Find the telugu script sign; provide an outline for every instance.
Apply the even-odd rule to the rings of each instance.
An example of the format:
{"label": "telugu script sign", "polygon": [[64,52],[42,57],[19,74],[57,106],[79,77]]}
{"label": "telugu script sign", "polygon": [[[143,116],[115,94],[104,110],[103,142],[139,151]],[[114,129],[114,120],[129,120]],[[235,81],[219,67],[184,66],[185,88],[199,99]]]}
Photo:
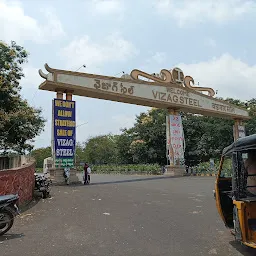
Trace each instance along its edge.
{"label": "telugu script sign", "polygon": [[58,99],[53,99],[53,125],[54,149],[55,165],[61,167],[70,166],[71,168],[74,164],[75,148],[75,143],[76,139],[75,134],[76,130],[75,113],[75,102],[66,100]]}
{"label": "telugu script sign", "polygon": [[202,94],[198,94],[193,92],[189,92],[184,89],[180,88],[170,88],[158,85],[150,86],[147,84],[134,84],[130,82],[109,81],[105,79],[96,79],[84,77],[79,77],[79,78],[64,74],[59,74],[57,77],[57,81],[60,83],[70,84],[82,86],[84,88],[90,88],[95,90],[99,93],[105,93],[106,98],[108,98],[107,93],[131,97],[138,98],[138,102],[145,100],[150,100],[158,103],[159,104],[165,104],[165,108],[169,105],[173,107],[175,106],[181,109],[191,110],[193,112],[204,113],[209,112],[223,114],[241,115],[242,116],[246,114],[246,111],[238,108],[232,107],[227,103],[218,101],[213,98],[206,97]]}
{"label": "telugu script sign", "polygon": [[[161,108],[177,109],[181,111],[199,114],[212,116],[216,115],[224,118],[245,119],[249,119],[248,112],[245,110],[221,100],[216,99],[211,95],[215,95],[213,89],[193,86],[190,85],[191,80],[193,84],[193,78],[182,75],[180,70],[176,68],[172,74],[167,70],[162,70],[163,78],[154,77],[138,70],[131,71],[132,79],[128,79],[111,77],[81,73],[52,69],[46,65],[46,69],[50,72],[46,75],[40,71],[40,75],[47,80],[40,85],[40,89],[54,91],[58,89],[71,90],[73,95],[77,95],[122,102],[154,107]],[[139,74],[154,81],[146,81],[133,79],[139,77]],[[208,96],[200,92],[206,92],[210,95]]]}

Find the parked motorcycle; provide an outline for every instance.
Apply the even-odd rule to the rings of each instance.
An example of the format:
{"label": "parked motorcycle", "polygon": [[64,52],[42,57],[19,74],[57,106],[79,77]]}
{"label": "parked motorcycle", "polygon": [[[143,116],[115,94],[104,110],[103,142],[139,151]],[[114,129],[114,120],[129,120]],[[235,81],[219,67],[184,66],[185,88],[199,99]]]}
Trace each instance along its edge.
{"label": "parked motorcycle", "polygon": [[19,211],[17,204],[19,197],[18,195],[11,195],[13,194],[10,195],[0,196],[0,236],[1,236],[10,230],[13,225],[15,217],[20,214]]}
{"label": "parked motorcycle", "polygon": [[39,175],[35,173],[35,190],[37,190],[42,193],[42,198],[46,198],[50,196],[50,187],[51,183],[52,183],[50,179],[48,179],[44,176]]}

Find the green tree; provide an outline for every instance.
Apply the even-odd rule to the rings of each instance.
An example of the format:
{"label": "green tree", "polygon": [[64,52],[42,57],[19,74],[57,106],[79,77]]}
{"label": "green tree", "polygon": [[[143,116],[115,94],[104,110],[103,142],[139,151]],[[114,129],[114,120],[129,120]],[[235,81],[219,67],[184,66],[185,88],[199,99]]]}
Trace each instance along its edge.
{"label": "green tree", "polygon": [[[140,148],[139,152],[141,153],[139,157],[137,151],[136,158],[141,163],[154,163],[165,164],[166,162],[166,120],[167,110],[153,108],[146,113],[142,113],[136,118],[136,122],[133,131],[133,141],[143,141],[143,143],[135,143],[136,146]],[[141,150],[142,146],[146,152],[142,154]]]}
{"label": "green tree", "polygon": [[185,160],[187,165],[195,165],[201,162],[209,161],[210,158],[219,158],[220,155],[224,147],[232,143],[233,139],[233,126],[234,122],[232,120],[228,120],[214,117],[201,116],[190,114],[183,114],[183,124],[185,139],[186,148],[185,149]]}
{"label": "green tree", "polygon": [[43,148],[39,148],[31,151],[31,156],[35,158],[36,162],[36,168],[43,168],[43,165],[44,159],[52,156],[51,147],[49,146],[50,147]]}
{"label": "green tree", "polygon": [[[116,163],[120,164],[139,163],[151,163],[166,164],[166,120],[167,110],[153,108],[146,113],[142,113],[136,117],[136,121],[134,127],[127,129],[123,129],[121,135],[110,135],[98,136],[90,139],[84,144],[77,148],[77,157],[82,160],[95,164],[103,164]],[[206,116],[197,115],[189,113],[180,113],[182,117],[186,145],[185,152],[185,156],[186,164],[191,166],[196,165],[201,162],[209,161],[210,157],[219,159],[223,148],[227,146],[233,142],[233,129],[234,121],[232,120]],[[248,108],[251,119],[245,122],[247,136],[248,135],[256,133],[256,98],[246,102],[229,98],[226,101],[241,107]]]}
{"label": "green tree", "polygon": [[85,150],[84,149],[86,161],[92,164],[102,164],[117,163],[117,152],[116,141],[116,137],[111,135],[105,135],[101,136],[97,136],[89,139],[86,143]]}
{"label": "green tree", "polygon": [[245,105],[249,112],[251,119],[246,122],[245,123],[246,133],[247,135],[251,135],[256,133],[256,99],[254,98],[245,103]]}
{"label": "green tree", "polygon": [[43,129],[45,120],[41,117],[41,110],[31,107],[26,100],[22,99],[20,92],[21,88],[19,83],[24,74],[23,74],[21,65],[27,61],[28,54],[24,48],[12,41],[10,45],[0,42],[0,150],[4,152],[13,151],[20,153],[33,148],[32,144],[33,140]]}
{"label": "green tree", "polygon": [[249,116],[252,118],[244,122],[246,130],[246,135],[251,135],[256,133],[256,99],[254,98],[251,99],[251,100],[244,102],[240,100],[235,100],[231,98],[224,99],[232,104],[233,104],[248,110],[249,114]]}
{"label": "green tree", "polygon": [[133,162],[133,159],[132,154],[130,150],[130,146],[133,140],[133,130],[131,129],[123,129],[122,132],[122,134],[115,137],[117,154],[117,163],[122,164],[128,164]]}
{"label": "green tree", "polygon": [[81,162],[85,162],[87,161],[86,158],[85,147],[85,143],[81,143],[79,142],[77,143],[76,144],[76,163],[78,166]]}
{"label": "green tree", "polygon": [[[233,129],[234,121],[227,119],[197,115],[188,113],[181,113],[186,144],[185,155],[186,164],[191,165],[195,165],[201,162],[209,161],[210,158],[219,158],[220,155],[224,147],[225,147],[233,142]],[[153,163],[166,164],[166,150],[165,146],[166,142],[166,119],[167,111],[165,110],[153,108],[146,113],[141,113],[137,118],[134,127],[124,132],[129,135],[130,141],[130,149],[129,153],[132,154],[132,159],[137,163]],[[248,108],[251,119],[245,122],[246,134],[248,135],[256,133],[256,99],[252,99],[248,102],[244,102],[239,100],[229,98],[225,101],[244,108]]]}
{"label": "green tree", "polygon": [[148,156],[148,146],[146,142],[142,140],[134,140],[130,145],[130,149],[129,151],[132,155],[132,159],[134,163],[138,163],[145,164],[147,163],[149,159]]}

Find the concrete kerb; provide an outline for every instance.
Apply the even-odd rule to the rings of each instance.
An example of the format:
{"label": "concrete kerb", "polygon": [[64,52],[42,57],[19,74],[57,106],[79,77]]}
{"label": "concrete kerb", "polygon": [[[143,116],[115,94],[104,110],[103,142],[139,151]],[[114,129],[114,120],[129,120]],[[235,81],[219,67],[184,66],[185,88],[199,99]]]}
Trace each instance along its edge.
{"label": "concrete kerb", "polygon": [[53,179],[52,184],[52,186],[62,186],[77,185],[81,185],[79,184],[83,185],[84,184],[80,181],[75,181],[69,183],[71,184],[67,185],[65,181],[60,181],[62,182],[58,181],[54,181]]}
{"label": "concrete kerb", "polygon": [[[143,177],[162,177],[175,178],[186,177],[193,176],[202,177],[206,177],[215,176],[215,174],[206,174],[186,173],[179,175],[174,175],[170,173],[165,173],[161,175],[152,175],[134,174],[130,176]],[[83,185],[83,183],[81,180],[77,181],[70,182],[70,184],[68,185],[65,182],[63,178],[63,181],[57,181],[53,179],[52,182],[52,186],[75,186]],[[121,176],[124,174],[115,174],[113,175]]]}
{"label": "concrete kerb", "polygon": [[200,174],[196,173],[198,174],[194,174],[195,176],[208,177],[212,176],[216,176],[216,174],[215,173],[205,174]]}

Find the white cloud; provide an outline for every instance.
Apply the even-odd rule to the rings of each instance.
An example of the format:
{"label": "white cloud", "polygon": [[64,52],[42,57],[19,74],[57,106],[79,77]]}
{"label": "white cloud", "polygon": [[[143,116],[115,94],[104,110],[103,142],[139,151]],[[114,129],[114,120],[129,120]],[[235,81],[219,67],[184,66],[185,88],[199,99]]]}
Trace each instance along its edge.
{"label": "white cloud", "polygon": [[[104,122],[104,130],[102,126],[102,121],[100,122],[95,122],[87,127],[87,134],[79,134],[78,139],[80,141],[84,141],[91,137],[99,135],[112,134],[121,134],[121,129],[126,128],[131,128],[135,122],[135,120],[136,116],[134,115],[125,114],[121,115],[117,115],[111,116],[108,120],[108,122]],[[143,108],[137,108],[140,109],[145,109]]]}
{"label": "white cloud", "polygon": [[21,80],[21,84],[23,88],[32,88],[37,89],[40,84],[41,83],[45,80],[44,79],[40,77],[39,73],[38,72],[39,69],[31,66],[29,65],[27,65],[23,67],[23,72],[25,76]]}
{"label": "white cloud", "polygon": [[162,64],[166,59],[166,53],[162,52],[157,52],[151,56],[148,60],[148,62],[153,63]]}
{"label": "white cloud", "polygon": [[[145,60],[142,60],[140,65],[138,65],[138,69],[143,71],[147,73],[159,73],[161,69],[163,69],[166,63],[167,57],[167,53],[165,52],[156,52],[152,54]],[[143,79],[147,81],[149,79]]]}
{"label": "white cloud", "polygon": [[43,147],[47,147],[51,145],[51,134],[52,124],[52,120],[50,119],[48,120],[47,120],[45,124],[44,131],[38,136],[34,139],[35,141],[36,142],[32,144],[35,146],[35,150],[37,148]]}
{"label": "white cloud", "polygon": [[91,11],[96,12],[102,14],[109,14],[118,13],[122,11],[124,7],[123,4],[123,2],[119,0],[92,0],[90,4],[91,4]]}
{"label": "white cloud", "polygon": [[218,97],[231,97],[244,100],[253,98],[255,93],[255,85],[256,69],[256,65],[251,66],[244,62],[231,56],[230,54],[226,53],[218,58],[214,58],[208,61],[196,63],[197,64],[185,64],[183,63],[176,65],[182,69],[185,75],[189,75],[193,77],[195,81],[195,83],[199,82],[199,85],[205,87],[210,87],[218,91]]}
{"label": "white cloud", "polygon": [[256,2],[252,0],[224,0],[226,1],[218,0],[157,0],[155,2],[156,9],[162,14],[171,15],[177,23],[181,26],[187,24],[204,22],[205,21],[210,21],[216,23],[221,23],[233,20],[250,13],[255,13],[256,9]]}
{"label": "white cloud", "polygon": [[78,39],[73,40],[69,45],[61,49],[59,55],[65,59],[69,67],[78,67],[85,63],[88,68],[87,70],[92,69],[99,68],[99,66],[107,62],[120,62],[125,61],[130,58],[137,54],[137,50],[134,45],[117,34],[113,34],[103,39],[99,42],[93,42],[89,36],[84,36]]}
{"label": "white cloud", "polygon": [[53,13],[48,10],[43,12],[46,21],[44,24],[40,24],[36,19],[25,14],[24,10],[20,2],[15,1],[10,1],[0,0],[0,28],[1,40],[7,41],[14,40],[20,42],[24,41],[29,40],[33,41],[37,43],[46,43],[58,38],[64,35],[64,32],[61,23],[58,19]]}
{"label": "white cloud", "polygon": [[39,85],[45,80],[38,75],[38,69],[28,64],[23,67],[23,72],[25,76],[21,79],[20,84],[22,88],[21,93],[24,99],[28,100],[29,104],[34,107],[44,107],[45,109],[45,101],[44,94],[38,89]]}
{"label": "white cloud", "polygon": [[[79,115],[77,113],[77,125],[81,124],[85,124],[77,128],[76,133],[77,141],[82,142],[83,142],[87,140],[91,137],[92,137],[100,135],[113,134],[121,134],[121,129],[124,128],[131,128],[135,122],[135,118],[136,118],[135,114],[129,114],[109,115],[107,114],[99,120],[89,120],[85,121],[80,119]],[[138,111],[137,114],[146,109],[145,107],[138,107]],[[95,103],[99,100],[93,100]],[[120,104],[116,103],[115,105],[117,106]],[[102,125],[104,122],[104,126]]]}
{"label": "white cloud", "polygon": [[124,128],[129,128],[133,127],[133,126],[135,122],[135,118],[137,118],[133,115],[127,115],[123,114],[125,115],[116,115],[112,116],[112,119],[115,124],[119,129]]}
{"label": "white cloud", "polygon": [[215,40],[211,38],[208,38],[205,40],[206,44],[207,45],[213,48],[214,48],[218,45],[217,44]]}

